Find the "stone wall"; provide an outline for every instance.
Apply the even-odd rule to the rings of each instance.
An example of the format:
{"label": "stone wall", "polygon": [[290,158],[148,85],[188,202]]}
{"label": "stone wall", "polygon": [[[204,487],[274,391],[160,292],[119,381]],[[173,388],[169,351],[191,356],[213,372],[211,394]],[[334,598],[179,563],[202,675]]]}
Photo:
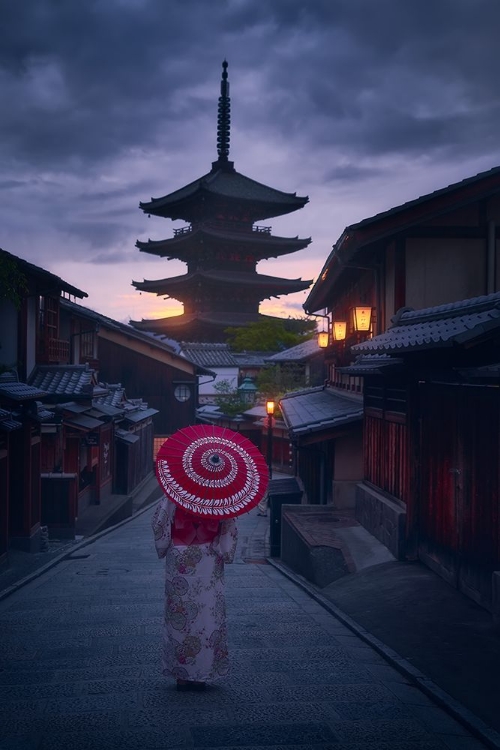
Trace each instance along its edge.
{"label": "stone wall", "polygon": [[359,483],[356,488],[356,520],[371,534],[386,546],[395,557],[400,560],[405,559],[405,544],[406,510],[403,506],[379,493],[374,489],[363,483]]}

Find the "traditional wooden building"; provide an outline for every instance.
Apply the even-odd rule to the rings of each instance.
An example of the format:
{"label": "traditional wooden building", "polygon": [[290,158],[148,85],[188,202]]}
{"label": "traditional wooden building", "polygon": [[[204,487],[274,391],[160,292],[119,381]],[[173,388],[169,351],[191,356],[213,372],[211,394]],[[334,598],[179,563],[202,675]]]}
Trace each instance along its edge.
{"label": "traditional wooden building", "polygon": [[419,558],[487,607],[494,606],[494,566],[500,567],[497,549],[498,517],[497,462],[498,438],[496,364],[499,360],[496,339],[497,297],[500,286],[500,166],[348,226],[334,246],[303,308],[309,313],[326,314],[328,323],[326,357],[329,385],[339,396],[343,393],[364,394],[364,413],[358,436],[359,473],[354,500],[356,517],[399,558]]}
{"label": "traditional wooden building", "polygon": [[97,372],[99,380],[108,383],[120,383],[129,399],[141,398],[156,411],[153,417],[155,444],[160,445],[166,437],[181,428],[194,423],[198,401],[198,375],[207,380],[213,378],[212,372],[181,354],[175,343],[161,335],[140,331],[73,302],[64,300],[61,304],[63,325],[67,335],[72,341],[72,355],[74,363],[91,365]]}
{"label": "traditional wooden building", "polygon": [[[156,320],[130,321],[134,327],[167,335],[177,340],[190,341],[225,341],[225,328],[248,325],[260,319],[259,304],[262,300],[307,289],[312,281],[292,280],[257,273],[256,266],[260,260],[287,255],[307,247],[311,240],[273,236],[269,226],[257,226],[256,222],[296,211],[307,203],[308,198],[274,189],[238,173],[229,159],[230,123],[230,104],[227,62],[224,62],[218,110],[217,144],[218,158],[212,165],[211,171],[189,184],[169,194],[139,205],[146,214],[188,222],[186,226],[175,230],[173,238],[157,241],[137,241],[138,250],[169,259],[178,259],[187,263],[187,271],[184,275],[152,281],[132,282],[136,289],[179,300],[184,304],[184,314]],[[292,328],[297,322],[285,321]]]}
{"label": "traditional wooden building", "polygon": [[359,359],[343,371],[347,374],[360,375],[364,378],[364,460],[363,481],[357,488],[357,518],[400,558],[420,559],[444,578],[485,607],[500,614],[500,479],[498,469],[500,444],[500,297],[497,293],[425,309],[400,311],[387,331],[352,348]]}
{"label": "traditional wooden building", "polygon": [[0,469],[0,560],[5,557],[9,546],[32,552],[39,551],[41,528],[41,420],[37,403],[47,395],[44,389],[27,385],[26,380],[37,363],[50,363],[67,362],[70,341],[62,338],[60,330],[60,306],[63,295],[82,298],[88,295],[57,276],[4,250],[0,250],[0,374]]}

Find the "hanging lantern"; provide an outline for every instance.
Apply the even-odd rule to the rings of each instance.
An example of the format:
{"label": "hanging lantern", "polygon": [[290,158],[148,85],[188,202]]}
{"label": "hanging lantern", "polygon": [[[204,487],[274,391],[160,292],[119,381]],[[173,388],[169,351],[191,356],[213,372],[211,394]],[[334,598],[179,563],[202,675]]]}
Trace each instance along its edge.
{"label": "hanging lantern", "polygon": [[362,332],[366,332],[370,330],[372,309],[370,306],[357,306],[353,308],[353,315],[354,327],[355,331]]}
{"label": "hanging lantern", "polygon": [[328,347],[329,341],[329,335],[327,331],[323,331],[318,333],[318,339],[317,337],[318,345],[320,348],[324,348]]}
{"label": "hanging lantern", "polygon": [[335,341],[341,341],[345,340],[346,336],[347,323],[344,321],[333,321],[333,337]]}

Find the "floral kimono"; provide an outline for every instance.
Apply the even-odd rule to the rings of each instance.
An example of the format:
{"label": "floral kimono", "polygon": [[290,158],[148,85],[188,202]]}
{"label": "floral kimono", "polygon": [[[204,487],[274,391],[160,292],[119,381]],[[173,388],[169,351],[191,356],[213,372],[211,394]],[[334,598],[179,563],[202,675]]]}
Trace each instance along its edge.
{"label": "floral kimono", "polygon": [[163,674],[179,679],[199,682],[214,681],[226,675],[229,670],[224,585],[224,563],[232,563],[235,554],[237,538],[237,529],[234,519],[205,521],[198,525],[193,517],[185,513],[165,496],[159,503],[154,514],[152,525],[158,558],[166,558],[165,613],[163,632],[163,651],[162,666]]}

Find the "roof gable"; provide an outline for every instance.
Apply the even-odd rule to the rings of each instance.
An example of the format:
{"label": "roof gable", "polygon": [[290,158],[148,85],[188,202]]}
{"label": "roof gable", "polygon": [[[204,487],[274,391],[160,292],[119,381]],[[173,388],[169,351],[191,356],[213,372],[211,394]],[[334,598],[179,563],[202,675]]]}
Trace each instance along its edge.
{"label": "roof gable", "polygon": [[304,308],[309,314],[326,306],[329,292],[335,282],[343,272],[344,267],[353,259],[361,248],[397,234],[423,223],[500,192],[500,167],[496,167],[432,192],[373,216],[347,226],[334,245],[323,267],[304,304]]}

